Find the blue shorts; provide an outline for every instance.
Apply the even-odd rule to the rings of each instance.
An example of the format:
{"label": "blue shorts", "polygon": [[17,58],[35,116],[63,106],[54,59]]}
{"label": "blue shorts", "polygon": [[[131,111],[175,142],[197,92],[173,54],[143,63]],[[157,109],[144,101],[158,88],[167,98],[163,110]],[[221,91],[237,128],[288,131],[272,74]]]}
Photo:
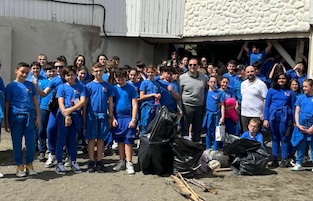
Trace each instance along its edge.
{"label": "blue shorts", "polygon": [[113,139],[117,142],[122,142],[126,144],[133,144],[134,142],[135,137],[136,133],[136,127],[134,128],[128,128],[129,123],[131,120],[131,116],[127,117],[120,117],[116,118],[118,123],[118,125],[117,127],[113,129]]}
{"label": "blue shorts", "polygon": [[89,140],[92,139],[101,139],[106,140],[104,139],[108,138],[108,134],[110,129],[109,126],[108,118],[107,116],[103,117],[101,117],[96,114],[91,113],[87,113],[86,118],[86,130],[85,139]]}

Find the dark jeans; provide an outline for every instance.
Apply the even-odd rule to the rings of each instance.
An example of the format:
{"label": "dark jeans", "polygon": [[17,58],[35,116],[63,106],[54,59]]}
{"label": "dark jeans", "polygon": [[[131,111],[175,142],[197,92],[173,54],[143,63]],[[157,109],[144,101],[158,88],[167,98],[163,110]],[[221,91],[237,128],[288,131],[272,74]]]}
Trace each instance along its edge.
{"label": "dark jeans", "polygon": [[182,105],[183,116],[182,121],[182,136],[188,136],[189,134],[189,128],[192,123],[192,131],[193,135],[192,136],[192,140],[195,142],[199,142],[202,128],[202,125],[204,113],[204,106],[192,106]]}

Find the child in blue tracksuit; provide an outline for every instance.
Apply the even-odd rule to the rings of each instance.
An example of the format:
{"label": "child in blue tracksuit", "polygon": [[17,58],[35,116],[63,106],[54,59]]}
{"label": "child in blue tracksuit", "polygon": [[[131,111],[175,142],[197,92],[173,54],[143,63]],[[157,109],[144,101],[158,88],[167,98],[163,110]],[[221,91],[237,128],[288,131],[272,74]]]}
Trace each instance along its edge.
{"label": "child in blue tracksuit", "polygon": [[[47,160],[45,164],[45,167],[53,167],[55,163],[55,153],[57,137],[57,124],[56,117],[58,109],[59,108],[49,108],[50,110],[49,118],[47,128],[47,133],[48,143],[49,155]],[[52,79],[49,83],[47,87],[42,91],[38,86],[39,85],[35,85],[36,87],[37,93],[42,97],[46,97],[49,93],[53,94],[50,100],[52,101],[55,98],[56,92],[59,86],[66,82],[66,81],[63,76],[63,69],[65,66],[65,60],[61,58],[57,58],[55,62],[54,61],[54,65],[56,69],[57,76]]]}
{"label": "child in blue tracksuit", "polygon": [[313,108],[312,104],[313,100],[313,79],[308,79],[303,81],[303,93],[305,94],[299,96],[295,104],[296,108],[295,109],[295,127],[293,131],[291,141],[292,145],[296,148],[297,152],[296,161],[296,165],[290,170],[297,171],[303,170],[302,164],[305,154],[306,145],[308,142],[311,152],[311,158],[313,154],[313,142],[312,138],[313,130]]}
{"label": "child in blue tracksuit", "polygon": [[[225,110],[235,110],[236,106],[238,107],[238,102],[235,100],[236,96],[235,92],[228,87],[230,81],[228,77],[222,77],[220,81],[220,89],[218,90],[225,92],[225,100],[232,98],[233,98],[236,103],[236,105],[227,107],[225,103]],[[227,112],[224,120],[227,134],[228,133],[229,134],[238,135],[239,133],[239,128],[237,125],[238,118],[237,118],[234,120],[233,118],[227,117]]]}
{"label": "child in blue tracksuit", "polygon": [[83,121],[82,116],[82,112],[81,108],[85,105],[86,97],[85,91],[85,87],[75,81],[76,75],[76,70],[72,67],[66,67],[63,71],[63,75],[67,82],[59,86],[56,94],[56,98],[58,98],[59,109],[57,113],[57,127],[58,131],[56,147],[56,155],[57,165],[55,171],[58,174],[65,174],[65,169],[62,160],[63,148],[67,141],[68,149],[68,154],[71,159],[71,169],[76,173],[80,173],[81,169],[76,161],[77,153],[77,140],[76,136],[77,132],[81,130]]}
{"label": "child in blue tracksuit", "polygon": [[[28,174],[29,175],[36,175],[37,173],[34,169],[32,164],[33,162],[35,150],[35,139],[34,137],[35,129],[39,127],[40,117],[39,107],[37,97],[36,89],[33,83],[26,81],[27,76],[30,71],[30,66],[23,62],[18,64],[15,70],[16,74],[16,78],[14,81],[7,85],[5,95],[5,129],[7,132],[11,132],[12,141],[13,145],[13,151],[14,159],[17,165],[17,171],[16,175],[19,177],[24,177]],[[22,142],[23,135],[25,137],[26,151],[26,171],[25,171],[23,163]]]}
{"label": "child in blue tracksuit", "polygon": [[153,119],[154,118],[159,107],[160,106],[159,102],[160,98],[161,100],[160,87],[158,82],[154,80],[154,78],[156,74],[156,69],[152,66],[148,66],[146,69],[146,73],[148,77],[146,80],[143,80],[140,86],[140,92],[141,110],[141,125],[142,127],[141,131],[141,135],[147,134],[146,133],[148,125]]}
{"label": "child in blue tracksuit", "polygon": [[114,171],[118,171],[126,168],[127,174],[135,174],[134,168],[132,162],[132,154],[134,141],[136,133],[136,120],[138,108],[137,102],[138,94],[133,86],[126,82],[127,76],[127,72],[123,69],[119,69],[114,72],[114,76],[117,84],[114,87],[114,95],[113,99],[114,105],[114,116],[112,124],[113,128],[113,138],[118,144],[119,155],[120,159],[117,163],[113,168]]}
{"label": "child in blue tracksuit", "polygon": [[280,146],[281,144],[281,156],[282,160],[280,166],[281,167],[289,167],[288,155],[290,152],[290,147],[289,147],[293,122],[293,114],[296,97],[293,91],[289,89],[288,83],[288,79],[286,74],[281,71],[278,75],[274,77],[272,84],[273,87],[267,92],[264,108],[264,120],[263,124],[265,128],[270,128],[272,136],[272,150],[273,158],[272,167],[279,167],[278,161]]}
{"label": "child in blue tracksuit", "polygon": [[[89,159],[87,171],[89,173],[97,171],[100,172],[105,172],[105,167],[102,161],[102,157],[104,142],[108,137],[109,132],[110,128],[109,124],[113,118],[113,87],[108,83],[102,79],[102,77],[104,70],[104,66],[99,63],[95,63],[92,68],[92,73],[95,79],[87,84],[86,85],[87,100],[86,117],[86,135],[85,137],[88,141],[88,151]],[[94,149],[96,139],[97,141],[97,162],[95,162]]]}
{"label": "child in blue tracksuit", "polygon": [[[45,153],[47,149],[47,145],[46,141],[47,137],[47,127],[49,119],[50,111],[48,106],[52,96],[53,91],[46,96],[40,99],[40,105],[39,103],[40,111],[40,117],[41,115],[40,121],[40,125],[38,130],[39,146],[39,151],[40,153],[38,157],[38,160],[42,162],[45,161]],[[56,71],[55,67],[50,65],[46,65],[44,70],[47,76],[47,79],[42,79],[38,80],[38,86],[40,90],[43,90],[48,86],[51,81],[56,75]]]}
{"label": "child in blue tracksuit", "polygon": [[225,111],[224,100],[225,102],[225,92],[216,89],[217,81],[218,80],[214,77],[210,77],[208,81],[209,91],[208,89],[206,100],[206,114],[205,114],[203,122],[202,127],[206,129],[206,149],[210,149],[212,145],[212,139],[214,143],[214,150],[217,150],[222,148],[222,142],[217,142],[215,139],[215,132],[216,126],[220,125],[224,123]]}

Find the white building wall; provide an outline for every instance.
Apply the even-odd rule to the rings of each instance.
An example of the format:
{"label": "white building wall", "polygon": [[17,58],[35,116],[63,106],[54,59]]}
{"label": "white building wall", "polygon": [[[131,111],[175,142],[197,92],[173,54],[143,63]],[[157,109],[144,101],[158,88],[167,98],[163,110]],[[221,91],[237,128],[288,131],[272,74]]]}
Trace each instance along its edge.
{"label": "white building wall", "polygon": [[184,28],[183,37],[210,36],[240,35],[259,34],[293,33],[305,32],[309,33],[310,26],[309,23],[309,8],[310,0],[186,0],[184,22]]}
{"label": "white building wall", "polygon": [[93,26],[86,26],[36,20],[15,19],[3,17],[0,17],[0,47],[1,51],[0,58],[2,65],[0,73],[6,84],[15,78],[14,70],[17,64],[22,61],[29,63],[37,59],[38,54],[43,53],[47,55],[49,61],[53,61],[57,56],[64,55],[68,60],[68,64],[73,64],[74,57],[82,53],[86,58],[86,65],[89,69],[100,53],[105,53],[109,58],[115,55],[120,57],[121,61],[121,65],[127,64],[133,66],[135,65],[137,60],[141,59],[148,63],[153,63],[154,45],[150,45],[138,38],[100,37],[100,28]]}

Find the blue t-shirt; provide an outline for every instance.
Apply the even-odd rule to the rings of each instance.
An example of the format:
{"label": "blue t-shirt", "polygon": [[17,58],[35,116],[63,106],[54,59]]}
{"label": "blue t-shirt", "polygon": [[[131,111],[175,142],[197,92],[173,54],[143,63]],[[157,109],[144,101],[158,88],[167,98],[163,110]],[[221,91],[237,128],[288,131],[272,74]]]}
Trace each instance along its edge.
{"label": "blue t-shirt", "polygon": [[243,139],[247,139],[254,140],[260,142],[263,146],[264,141],[263,140],[263,136],[262,134],[258,132],[256,135],[257,136],[252,137],[251,138],[250,133],[251,132],[247,131],[243,133],[240,138]]}
{"label": "blue t-shirt", "polygon": [[86,92],[89,99],[87,106],[87,111],[92,111],[98,113],[107,113],[108,107],[108,101],[109,97],[113,97],[113,87],[108,83],[104,81],[99,83],[100,82],[90,81],[86,86]]}
{"label": "blue t-shirt", "polygon": [[18,82],[14,81],[7,85],[5,93],[5,100],[10,102],[10,111],[14,108],[20,111],[27,112],[34,112],[35,110],[33,99],[33,97],[37,95],[36,90],[34,84],[28,81],[22,82]]}
{"label": "blue t-shirt", "polygon": [[265,50],[264,50],[259,53],[256,53],[258,54],[252,52],[252,50],[249,50],[250,60],[250,65],[251,65],[256,61],[260,61],[262,65],[260,70],[262,71],[260,72],[263,72],[263,68],[266,57],[266,53]]}
{"label": "blue t-shirt", "polygon": [[179,88],[175,84],[168,82],[167,82],[163,80],[158,80],[159,84],[160,84],[161,94],[160,104],[163,105],[165,105],[168,109],[170,111],[176,111],[177,107],[177,103],[173,96],[172,97],[172,92],[170,92],[167,88],[168,86],[172,86],[174,91],[177,93],[179,93]]}
{"label": "blue t-shirt", "polygon": [[219,103],[223,103],[226,99],[226,93],[222,91],[218,90],[213,90],[215,91],[209,91],[207,92],[206,103],[206,109],[211,112],[218,112],[220,110]]}
{"label": "blue t-shirt", "polygon": [[140,84],[141,86],[141,81],[134,83],[133,83],[129,81],[126,82],[133,86],[138,94],[139,94]]}
{"label": "blue t-shirt", "polygon": [[235,92],[229,88],[228,88],[224,91],[220,89],[217,89],[220,91],[225,93],[225,100],[231,98],[235,98],[236,96],[235,97]]}
{"label": "blue t-shirt", "polygon": [[51,89],[55,89],[57,91],[59,86],[66,82],[66,81],[65,79],[60,77],[61,76],[57,76],[53,78],[49,83],[48,87]]}
{"label": "blue t-shirt", "polygon": [[109,77],[109,73],[105,73],[102,75],[102,79],[107,82],[108,82]]}
{"label": "blue t-shirt", "polygon": [[[42,69],[41,68],[39,75],[40,76],[44,78],[47,78],[47,76],[46,72]],[[32,74],[33,76],[32,72],[29,72],[28,77],[27,76],[26,80],[29,81],[32,79]]]}
{"label": "blue t-shirt", "polygon": [[5,92],[5,86],[2,78],[0,76],[0,90],[3,92]]}
{"label": "blue t-shirt", "polygon": [[305,94],[301,94],[303,95],[299,95],[296,101],[295,105],[300,107],[300,112],[306,115],[306,116],[313,117],[313,96],[309,96]]}
{"label": "blue t-shirt", "polygon": [[76,100],[80,100],[81,97],[86,97],[85,87],[82,85],[78,83],[73,84],[75,85],[70,85],[66,83],[65,83],[61,85],[60,84],[57,90],[56,97],[56,98],[63,97],[64,99],[64,104],[65,108],[69,108],[74,106]]}
{"label": "blue t-shirt", "polygon": [[[160,93],[160,86],[158,82],[156,81],[147,80],[143,80],[140,86],[139,92],[140,91],[144,91],[145,93],[145,95],[150,94],[157,93],[155,94]],[[146,99],[142,102],[150,102],[150,103],[154,104],[155,98],[153,97]]]}
{"label": "blue t-shirt", "polygon": [[[52,95],[55,91],[55,89],[52,89],[50,93],[47,96],[43,97],[40,98],[40,109],[49,110],[49,103],[51,99]],[[49,79],[41,79],[43,80],[38,80],[38,87],[42,90],[43,90],[47,87],[50,85],[48,84],[52,81]]]}
{"label": "blue t-shirt", "polygon": [[242,98],[241,93],[241,84],[244,80],[243,81],[240,77],[235,83],[233,89],[236,97],[236,101],[237,100],[239,105],[241,105]]}
{"label": "blue t-shirt", "polygon": [[231,75],[228,73],[226,73],[222,76],[225,77],[229,78],[229,86],[232,88],[233,87],[235,83],[239,78],[237,74]]}
{"label": "blue t-shirt", "polygon": [[132,99],[137,98],[138,98],[138,94],[133,86],[132,86],[128,83],[126,83],[126,85],[121,87],[118,85],[114,85],[114,95],[113,99],[114,105],[114,112],[115,114],[130,115],[132,114]]}

